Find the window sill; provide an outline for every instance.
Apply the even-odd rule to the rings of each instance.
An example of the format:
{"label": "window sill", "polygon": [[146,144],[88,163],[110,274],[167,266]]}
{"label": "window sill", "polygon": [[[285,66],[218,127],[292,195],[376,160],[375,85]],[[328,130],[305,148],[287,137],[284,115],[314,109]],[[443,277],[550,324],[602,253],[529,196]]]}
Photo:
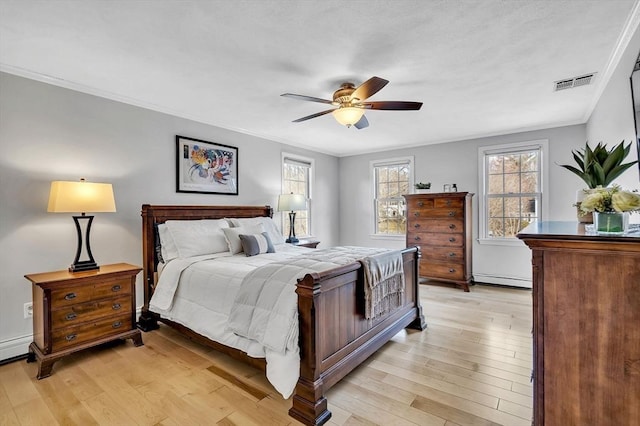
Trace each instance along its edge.
{"label": "window sill", "polygon": [[525,246],[524,242],[519,239],[514,237],[515,238],[480,238],[477,240],[479,244],[484,245],[507,246],[518,246],[523,247]]}
{"label": "window sill", "polygon": [[404,241],[406,238],[406,234],[398,234],[394,235],[390,234],[370,234],[370,238],[372,239],[387,240],[393,240]]}

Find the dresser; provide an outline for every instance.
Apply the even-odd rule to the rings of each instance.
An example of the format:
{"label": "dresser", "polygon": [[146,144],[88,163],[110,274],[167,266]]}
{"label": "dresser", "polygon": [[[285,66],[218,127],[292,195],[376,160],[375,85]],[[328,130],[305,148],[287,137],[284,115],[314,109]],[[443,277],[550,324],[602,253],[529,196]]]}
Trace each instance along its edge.
{"label": "dresser", "polygon": [[407,202],[407,224],[406,243],[407,247],[418,246],[422,254],[419,267],[419,275],[427,279],[454,283],[462,287],[465,292],[469,292],[469,283],[473,281],[472,272],[472,223],[471,218],[473,193],[463,192],[445,193],[410,194],[404,196]]}
{"label": "dresser", "polygon": [[573,222],[545,222],[530,225],[517,235],[532,249],[533,285],[533,332],[534,426],[576,425],[599,425],[636,426],[640,417],[640,233],[617,237],[604,237],[586,234],[583,225]]}
{"label": "dresser", "polygon": [[29,348],[28,362],[39,362],[37,378],[41,379],[49,376],[56,361],[69,354],[113,340],[131,338],[137,347],[143,344],[140,330],[136,329],[135,279],[141,268],[124,263],[101,266],[99,270],[75,273],[66,270],[24,275],[32,283],[34,339]]}

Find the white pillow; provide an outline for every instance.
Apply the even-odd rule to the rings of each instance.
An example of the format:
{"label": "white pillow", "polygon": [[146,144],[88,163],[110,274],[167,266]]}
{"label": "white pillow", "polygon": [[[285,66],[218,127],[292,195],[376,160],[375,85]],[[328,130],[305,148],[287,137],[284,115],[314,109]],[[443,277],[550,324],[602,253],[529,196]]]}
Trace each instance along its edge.
{"label": "white pillow", "polygon": [[235,254],[239,253],[243,251],[242,242],[238,235],[243,234],[259,234],[263,232],[266,232],[262,224],[258,223],[259,224],[249,225],[223,229],[224,234],[228,245],[228,249],[231,254]]}
{"label": "white pillow", "polygon": [[264,229],[268,234],[273,244],[281,244],[285,243],[285,239],[282,234],[278,227],[271,217],[255,217],[253,218],[227,218],[227,220],[232,227],[244,226],[249,225],[254,225],[258,223],[263,225]]}
{"label": "white pillow", "polygon": [[167,225],[163,224],[158,224],[158,235],[160,239],[161,249],[161,253],[164,264],[173,259],[177,258],[179,255],[174,241],[167,227]]}
{"label": "white pillow", "polygon": [[175,243],[179,258],[185,258],[200,255],[218,253],[227,251],[228,247],[222,230],[230,225],[223,219],[213,220],[205,219],[203,220],[169,220],[165,222],[168,230]]}

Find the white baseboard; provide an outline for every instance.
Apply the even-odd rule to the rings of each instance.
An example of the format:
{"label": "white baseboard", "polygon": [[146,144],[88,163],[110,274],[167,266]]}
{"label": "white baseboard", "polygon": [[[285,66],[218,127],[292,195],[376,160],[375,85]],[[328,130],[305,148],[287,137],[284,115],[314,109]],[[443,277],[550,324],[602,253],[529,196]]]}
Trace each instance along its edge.
{"label": "white baseboard", "polygon": [[517,277],[512,277],[496,276],[488,274],[477,273],[473,272],[474,282],[481,283],[485,283],[508,286],[526,288],[532,288],[532,283],[531,279],[527,278]]}
{"label": "white baseboard", "polygon": [[30,344],[33,340],[33,334],[22,336],[11,339],[0,341],[0,361],[6,360],[15,357],[24,355],[28,353],[28,348]]}

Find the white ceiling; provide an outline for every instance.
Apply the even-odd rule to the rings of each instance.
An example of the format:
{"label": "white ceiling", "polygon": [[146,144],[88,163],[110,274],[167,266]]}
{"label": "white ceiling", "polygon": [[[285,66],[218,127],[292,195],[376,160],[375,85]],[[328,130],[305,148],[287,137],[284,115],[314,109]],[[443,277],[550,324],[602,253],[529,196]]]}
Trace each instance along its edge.
{"label": "white ceiling", "polygon": [[[638,22],[637,0],[526,0],[278,1],[179,1],[175,0],[101,1],[66,1],[0,0],[0,70],[218,126],[340,156],[581,123],[585,123]],[[290,121],[326,109],[327,105],[284,98],[278,95],[288,92],[329,99],[343,81],[358,84],[375,75],[391,82],[370,100],[423,101],[422,111],[367,111],[370,126],[362,130],[340,126],[330,114],[300,123]],[[555,81],[597,71],[592,85],[554,93]]]}

